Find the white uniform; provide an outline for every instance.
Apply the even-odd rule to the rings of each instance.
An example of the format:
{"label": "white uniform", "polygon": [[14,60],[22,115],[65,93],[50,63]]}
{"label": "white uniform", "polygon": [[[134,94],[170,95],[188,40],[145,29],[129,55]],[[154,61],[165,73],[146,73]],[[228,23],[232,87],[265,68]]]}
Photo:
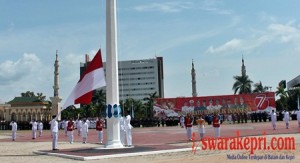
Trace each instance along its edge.
{"label": "white uniform", "polygon": [[52,139],[52,148],[53,150],[57,149],[58,134],[58,121],[57,123],[56,119],[53,119],[51,122]]}
{"label": "white uniform", "polygon": [[277,116],[275,112],[273,113],[271,113],[271,118],[272,124],[274,131],[276,128],[276,126]]}
{"label": "white uniform", "polygon": [[35,122],[30,122],[31,125],[32,123],[32,139],[36,139],[37,123],[38,122],[33,121]]}
{"label": "white uniform", "polygon": [[300,127],[300,111],[299,109],[296,113],[299,127]]}
{"label": "white uniform", "polygon": [[79,119],[76,123],[77,128],[78,136],[81,136],[82,128],[82,121],[80,120]]}
{"label": "white uniform", "polygon": [[230,113],[227,118],[229,122],[230,125],[232,122],[232,115]]}
{"label": "white uniform", "polygon": [[42,136],[43,128],[43,123],[41,122],[38,123],[39,137]]}
{"label": "white uniform", "polygon": [[200,139],[202,139],[205,133],[205,120],[201,118],[202,119],[198,119],[197,121],[198,127],[198,131],[200,135]]}
{"label": "white uniform", "polygon": [[181,128],[184,128],[185,124],[184,126],[184,116],[181,116],[180,119],[180,124]]}
{"label": "white uniform", "polygon": [[12,127],[12,140],[15,141],[16,139],[17,123],[15,122],[11,122],[10,124]]}
{"label": "white uniform", "polygon": [[86,144],[88,135],[88,123],[87,122],[83,122],[82,127],[82,133],[83,143]]}
{"label": "white uniform", "polygon": [[125,144],[125,127],[124,124],[125,126],[124,122],[125,124],[124,119],[123,117],[120,117],[120,140],[123,145]]}
{"label": "white uniform", "polygon": [[[69,121],[68,121],[67,125],[66,129],[67,127],[67,131],[68,139],[71,145],[72,143],[73,145],[74,137],[74,130],[75,122],[74,121]],[[68,124],[70,122],[71,127],[70,125],[69,127],[71,128],[69,130],[68,128]],[[71,122],[73,122],[73,124],[71,124]]]}
{"label": "white uniform", "polygon": [[67,131],[68,121],[64,121],[63,126],[64,124],[64,131],[66,137],[67,135]]}
{"label": "white uniform", "polygon": [[285,111],[284,115],[284,119],[283,120],[285,121],[286,125],[286,129],[290,128],[289,127],[289,121],[290,117],[289,116],[289,112],[287,111]]}
{"label": "white uniform", "polygon": [[131,129],[133,128],[131,124],[130,125],[131,117],[130,115],[127,115],[125,121],[125,129],[127,141],[127,145],[130,146],[132,145],[132,138]]}

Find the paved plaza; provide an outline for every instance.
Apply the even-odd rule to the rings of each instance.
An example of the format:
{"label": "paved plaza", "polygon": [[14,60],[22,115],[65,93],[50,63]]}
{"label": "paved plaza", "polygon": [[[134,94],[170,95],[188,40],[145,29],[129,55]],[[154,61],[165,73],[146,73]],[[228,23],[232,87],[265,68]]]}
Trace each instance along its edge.
{"label": "paved plaza", "polygon": [[[26,161],[37,162],[49,162],[53,160],[64,162],[69,162],[79,160],[90,160],[87,162],[95,162],[100,159],[103,162],[117,162],[121,160],[128,162],[197,162],[197,159],[205,160],[211,158],[212,161],[219,157],[225,161],[232,161],[227,159],[227,154],[237,153],[241,152],[246,153],[250,151],[207,150],[203,150],[197,149],[195,155],[192,151],[192,142],[187,141],[185,128],[176,127],[161,127],[135,128],[132,130],[134,147],[127,147],[119,149],[107,149],[102,145],[97,143],[97,137],[95,129],[89,129],[88,144],[82,144],[82,138],[77,135],[76,129],[74,135],[75,140],[74,144],[68,144],[68,137],[64,135],[63,130],[60,130],[58,147],[60,151],[51,151],[51,138],[49,130],[45,130],[42,137],[38,137],[36,140],[31,139],[31,131],[17,131],[17,141],[12,142],[10,136],[10,131],[0,131],[0,140],[1,144],[0,155],[0,159],[6,162],[22,162]],[[267,122],[232,124],[223,124],[221,127],[221,137],[235,137],[238,130],[241,136],[256,136],[265,134],[269,137],[280,136],[286,136],[295,137],[296,143],[296,150],[290,151],[255,151],[258,153],[274,153],[282,154],[289,153],[296,157],[290,161],[299,160],[300,129],[296,121],[291,121],[289,130],[285,128],[285,125],[282,121],[277,123],[277,130],[272,130],[271,122]],[[206,137],[214,137],[214,132],[212,126],[206,126]],[[196,133],[196,142],[199,142],[199,137]],[[197,134],[197,128],[195,125],[193,129]],[[283,160],[271,160],[274,162]],[[255,160],[247,160],[252,162]]]}

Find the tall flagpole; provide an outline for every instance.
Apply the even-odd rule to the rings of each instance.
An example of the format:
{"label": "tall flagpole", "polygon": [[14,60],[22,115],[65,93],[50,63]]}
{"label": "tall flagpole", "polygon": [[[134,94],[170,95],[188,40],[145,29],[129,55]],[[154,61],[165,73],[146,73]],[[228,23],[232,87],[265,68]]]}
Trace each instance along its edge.
{"label": "tall flagpole", "polygon": [[107,62],[106,63],[106,98],[107,106],[106,104],[107,134],[107,141],[105,147],[108,148],[118,148],[123,147],[120,140],[120,117],[121,111],[119,101],[119,94],[118,71],[118,62],[117,57],[118,59],[117,48],[117,36],[116,5],[116,0],[106,0],[106,58]]}

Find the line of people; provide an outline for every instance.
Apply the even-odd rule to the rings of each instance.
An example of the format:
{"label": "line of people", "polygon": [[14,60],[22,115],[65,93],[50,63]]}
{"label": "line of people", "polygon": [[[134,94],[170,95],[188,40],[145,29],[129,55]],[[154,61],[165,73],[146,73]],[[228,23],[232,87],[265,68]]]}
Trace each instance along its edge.
{"label": "line of people", "polygon": [[[182,116],[180,119],[180,124],[181,128],[186,128],[187,133],[187,137],[189,141],[193,141],[192,139],[192,135],[193,129],[194,117],[190,115],[192,114],[187,114],[186,118]],[[220,136],[220,128],[221,124],[220,117],[219,115],[215,113],[212,120],[212,125],[214,129],[215,134],[215,138],[219,138]],[[200,139],[201,141],[205,133],[205,124],[206,122],[202,115],[199,115],[197,120],[196,121],[198,132],[200,135]],[[284,115],[283,120],[287,129],[289,129],[289,126],[290,116],[288,111],[284,110]],[[276,129],[277,115],[275,111],[273,110],[272,109],[271,118],[272,126],[275,131]],[[298,127],[300,127],[300,109],[297,109],[299,110],[295,113],[297,114]]]}
{"label": "line of people", "polygon": [[[36,122],[38,121],[33,120],[28,124],[31,124],[32,128],[31,126],[32,132],[32,139],[36,139],[37,137],[37,132],[39,133],[39,137],[41,137],[43,132],[43,123],[40,121]],[[12,120],[10,123],[10,125],[12,128],[12,141],[15,141],[16,139],[17,134],[18,126],[16,121]]]}
{"label": "line of people", "polygon": [[[125,120],[122,116],[120,119],[120,139],[121,143],[125,146],[131,147],[132,145],[132,138],[131,129],[133,128],[131,124],[130,123],[131,119],[130,112],[128,112],[128,114],[125,118]],[[51,126],[52,146],[52,150],[58,150],[57,146],[58,136],[58,123],[56,119],[56,116],[51,117],[53,118],[51,122],[50,121]],[[87,142],[88,133],[88,129],[89,127],[87,122],[84,118],[83,121],[81,125],[77,124],[78,135],[80,136],[81,135],[83,139],[83,143],[86,144]],[[97,130],[98,143],[101,144],[103,143],[103,130],[105,126],[105,122],[102,118],[98,118],[96,122],[96,132]],[[71,144],[72,144],[74,140],[74,136],[73,136],[75,128],[75,122],[74,122],[71,117],[68,122],[66,127],[68,139],[70,143]],[[125,136],[126,138],[126,146],[125,143]]]}
{"label": "line of people", "polygon": [[[288,111],[284,110],[283,113],[283,121],[285,122],[286,128],[287,129],[289,129],[289,126],[290,116]],[[273,128],[273,130],[277,130],[276,129],[277,115],[275,111],[273,109],[271,115],[271,120]],[[296,115],[298,123],[298,127],[300,127],[300,109],[298,109],[298,112],[297,110]]]}
{"label": "line of people", "polygon": [[[82,143],[85,144],[87,143],[88,134],[89,130],[89,126],[88,123],[86,119],[81,120],[77,120],[77,128],[78,136],[81,136],[82,138]],[[52,121],[50,121],[51,128],[52,146],[52,150],[58,150],[57,146],[58,138],[58,132],[59,130],[57,118],[56,116],[52,116]],[[73,144],[74,140],[74,137],[75,123],[71,117],[68,122],[67,120],[64,130],[65,136],[68,136],[68,140],[70,144]],[[99,117],[96,122],[96,130],[98,134],[98,141],[101,145],[103,141],[103,136],[104,120]]]}
{"label": "line of people", "polygon": [[[187,116],[183,118],[180,119],[180,123],[182,128],[186,128],[187,136],[188,140],[191,141],[195,141],[193,140],[192,139],[192,135],[193,129],[194,117],[190,115],[192,114],[187,114]],[[215,138],[219,138],[220,136],[220,125],[221,127],[220,117],[219,115],[215,113],[213,116],[212,123],[214,130],[215,134]],[[204,120],[202,115],[199,115],[197,120],[196,121],[197,126],[198,128],[198,132],[200,135],[200,139],[201,141],[204,136],[205,132],[205,125],[206,121]]]}

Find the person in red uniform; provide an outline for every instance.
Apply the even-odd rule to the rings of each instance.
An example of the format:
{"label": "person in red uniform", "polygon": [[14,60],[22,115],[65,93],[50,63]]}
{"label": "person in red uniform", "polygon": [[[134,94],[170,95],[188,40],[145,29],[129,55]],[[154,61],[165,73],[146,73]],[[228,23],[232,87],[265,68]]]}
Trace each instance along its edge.
{"label": "person in red uniform", "polygon": [[103,120],[99,117],[97,121],[96,122],[96,130],[98,134],[98,141],[101,145],[103,142],[103,132],[104,124],[104,120]]}
{"label": "person in red uniform", "polygon": [[67,131],[70,144],[73,144],[74,137],[73,137],[74,123],[73,119],[71,118],[70,118],[67,125]]}
{"label": "person in red uniform", "polygon": [[192,139],[192,129],[193,125],[192,127],[193,123],[193,119],[189,113],[188,113],[186,117],[185,118],[184,122],[187,133],[188,140],[191,141]]}
{"label": "person in red uniform", "polygon": [[213,122],[213,126],[215,133],[215,138],[219,138],[220,136],[220,120],[219,115],[215,113],[212,121]]}

